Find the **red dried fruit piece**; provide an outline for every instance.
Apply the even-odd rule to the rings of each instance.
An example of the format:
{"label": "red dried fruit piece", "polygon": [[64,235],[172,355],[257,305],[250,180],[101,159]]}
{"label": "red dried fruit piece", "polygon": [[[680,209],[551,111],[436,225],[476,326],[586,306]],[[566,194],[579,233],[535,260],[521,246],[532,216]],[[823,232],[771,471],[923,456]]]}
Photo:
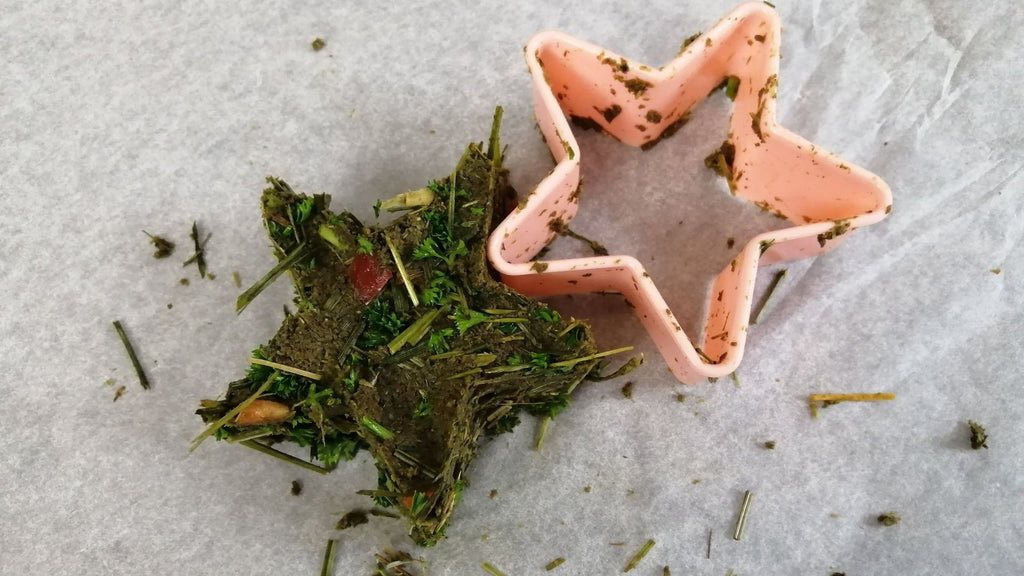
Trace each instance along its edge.
{"label": "red dried fruit piece", "polygon": [[394,275],[389,269],[382,268],[378,259],[372,255],[360,253],[355,256],[347,271],[360,301],[365,304],[371,302],[387,284]]}

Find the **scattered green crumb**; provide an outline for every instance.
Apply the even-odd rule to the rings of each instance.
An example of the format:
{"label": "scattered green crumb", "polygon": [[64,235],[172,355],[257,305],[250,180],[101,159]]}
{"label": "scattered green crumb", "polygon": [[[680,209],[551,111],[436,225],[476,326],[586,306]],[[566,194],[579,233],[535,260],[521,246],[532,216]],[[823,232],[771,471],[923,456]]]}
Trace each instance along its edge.
{"label": "scattered green crumb", "polygon": [[729,76],[726,81],[725,92],[726,96],[731,100],[735,100],[738,90],[740,82],[739,78],[735,76]]}
{"label": "scattered green crumb", "polygon": [[213,273],[207,273],[206,276],[206,278],[210,280],[214,280],[216,279],[216,275]]}
{"label": "scattered green crumb", "polygon": [[489,497],[492,499],[496,499],[499,495],[499,491],[496,489],[492,489],[490,492]]}
{"label": "scattered green crumb", "polygon": [[680,403],[685,403],[687,397],[685,394],[681,393],[677,393],[675,397],[677,402]]}
{"label": "scattered green crumb", "polygon": [[632,399],[633,390],[634,386],[634,382],[630,381],[622,386],[621,392],[623,396],[628,399]]}
{"label": "scattered green crumb", "polygon": [[[736,148],[729,140],[724,140],[722,145],[707,156],[704,160],[705,166],[725,178],[731,192],[735,195],[737,187],[736,182],[738,179],[738,175],[734,175],[734,168]],[[731,237],[727,239],[727,245],[730,249],[734,244],[735,240]]]}
{"label": "scattered green crumb", "polygon": [[239,274],[237,271],[233,271],[235,272],[232,272],[232,280],[236,288],[241,288],[241,279]]}
{"label": "scattered green crumb", "polygon": [[116,383],[115,379],[113,379],[111,378],[104,381],[104,385],[107,386],[112,386]]}
{"label": "scattered green crumb", "polygon": [[291,487],[290,492],[293,496],[299,496],[302,492],[302,485],[301,481],[297,480],[293,480],[291,483]]}
{"label": "scattered green crumb", "polygon": [[353,511],[347,513],[337,522],[336,527],[337,530],[344,530],[349,528],[367,523],[368,519],[366,513],[361,511]]}
{"label": "scattered green crumb", "polygon": [[317,52],[321,50],[325,47],[326,43],[322,38],[317,37],[311,42],[311,46],[313,50]]}
{"label": "scattered green crumb", "polygon": [[834,513],[830,513],[830,517],[836,519],[840,518],[841,516],[840,514],[836,513],[832,512]]}
{"label": "scattered green crumb", "polygon": [[693,479],[692,481],[691,479],[691,484],[694,485],[698,484],[702,481],[699,479]]}
{"label": "scattered green crumb", "polygon": [[122,385],[117,388],[114,395],[113,400],[115,402],[125,393],[126,389],[126,387]]}
{"label": "scattered green crumb", "polygon": [[776,442],[774,441],[765,441],[763,444],[764,448],[768,450],[774,450],[776,446]]}
{"label": "scattered green crumb", "polygon": [[652,539],[648,539],[645,543],[634,555],[626,566],[623,572],[629,572],[635,568],[655,545],[655,541]]}
{"label": "scattered green crumb", "polygon": [[190,283],[190,282],[188,278],[182,278],[179,280],[179,284],[184,286],[188,286]]}
{"label": "scattered green crumb", "polygon": [[561,557],[555,559],[550,562],[545,566],[545,571],[549,571],[553,570],[565,562],[565,558]]}
{"label": "scattered green crumb", "polygon": [[173,303],[167,303],[166,308],[169,309],[173,309]]}
{"label": "scattered green crumb", "polygon": [[990,270],[990,272],[997,275],[1001,273],[1002,272],[1001,268],[994,268]]}
{"label": "scattered green crumb", "polygon": [[968,424],[971,432],[970,439],[972,449],[976,450],[983,448],[988,449],[987,442],[987,433],[984,427],[978,423],[969,419]]}
{"label": "scattered green crumb", "polygon": [[613,104],[601,112],[607,123],[613,122],[616,117],[622,112],[622,108],[617,104]]}
{"label": "scattered green crumb", "polygon": [[505,574],[495,567],[489,563],[485,562],[481,566],[485,571],[493,576],[505,576]]}
{"label": "scattered green crumb", "polygon": [[485,542],[490,540],[490,535],[488,534],[485,534],[481,535],[481,541],[483,541]]}
{"label": "scattered green crumb", "polygon": [[851,226],[849,222],[844,220],[835,220],[832,228],[825,232],[816,236],[820,247],[824,247],[829,240],[832,240],[846,233],[850,230]]}
{"label": "scattered green crumb", "polygon": [[733,237],[728,237],[726,241],[727,247],[728,248],[730,249],[734,247],[735,243],[735,238]]}
{"label": "scattered green crumb", "polygon": [[698,32],[693,34],[685,39],[684,40],[681,45],[678,53],[680,54],[691,44],[698,38],[702,35],[702,32]]}
{"label": "scattered green crumb", "polygon": [[681,116],[662,130],[659,136],[641,145],[641,150],[646,151],[651,149],[661,142],[673,136],[688,122],[690,116],[689,111]]}
{"label": "scattered green crumb", "polygon": [[671,576],[671,571],[669,567],[668,566],[664,566],[662,570],[662,576]]}
{"label": "scattered green crumb", "polygon": [[542,273],[546,271],[549,265],[543,262],[534,262],[531,266],[531,270],[536,271],[534,272]]}
{"label": "scattered green crumb", "polygon": [[623,83],[628,91],[638,97],[644,94],[652,85],[651,83],[639,78],[633,78],[623,82]]}
{"label": "scattered green crumb", "polygon": [[766,0],[764,0],[764,2],[763,3],[773,8],[777,7],[773,3]]}
{"label": "scattered green crumb", "polygon": [[602,63],[609,66],[614,70],[625,73],[629,71],[629,66],[627,61],[623,58],[616,60],[610,57],[606,57],[600,60]]}
{"label": "scattered green crumb", "polygon": [[879,524],[886,526],[893,526],[901,522],[901,517],[897,513],[893,512],[888,512],[878,516],[877,520]]}
{"label": "scattered green crumb", "polygon": [[645,118],[649,122],[653,124],[657,124],[661,122],[662,118],[661,114],[655,110],[649,110],[646,114]]}
{"label": "scattered green crumb", "polygon": [[588,485],[583,488],[583,492],[586,493],[591,493],[592,491],[592,487]]}
{"label": "scattered green crumb", "polygon": [[154,258],[161,259],[166,258],[173,254],[175,247],[174,243],[158,235],[151,235],[147,232],[143,231],[150,239],[151,244],[155,247]]}

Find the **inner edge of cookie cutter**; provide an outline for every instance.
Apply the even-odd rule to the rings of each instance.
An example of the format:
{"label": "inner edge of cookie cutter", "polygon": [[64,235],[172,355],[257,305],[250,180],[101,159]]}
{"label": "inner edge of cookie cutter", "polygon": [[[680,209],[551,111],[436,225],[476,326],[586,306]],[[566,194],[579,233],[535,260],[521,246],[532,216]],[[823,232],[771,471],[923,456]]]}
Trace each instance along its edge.
{"label": "inner edge of cookie cutter", "polygon": [[[881,221],[892,209],[891,191],[879,177],[820,148],[775,123],[775,112],[781,24],[775,11],[763,3],[743,4],[696,39],[668,64],[656,70],[557,31],[540,32],[529,41],[525,53],[534,88],[536,121],[557,164],[528,198],[494,230],[488,242],[488,257],[506,284],[525,294],[535,296],[604,291],[620,292],[631,304],[675,376],[685,384],[725,376],[736,370],[743,356],[758,266],[818,255],[834,248],[850,231]],[[700,352],[684,332],[641,263],[632,256],[622,255],[530,262],[557,235],[551,225],[558,221],[568,223],[578,211],[581,151],[566,118],[573,115],[594,119],[608,134],[629,145],[642,146],[684,123],[690,110],[710,95],[730,75],[740,79],[730,123],[730,141],[737,147],[733,167],[734,193],[788,220],[794,226],[760,234],[749,241],[711,284]],[[622,109],[608,121],[600,112],[615,106]]]}

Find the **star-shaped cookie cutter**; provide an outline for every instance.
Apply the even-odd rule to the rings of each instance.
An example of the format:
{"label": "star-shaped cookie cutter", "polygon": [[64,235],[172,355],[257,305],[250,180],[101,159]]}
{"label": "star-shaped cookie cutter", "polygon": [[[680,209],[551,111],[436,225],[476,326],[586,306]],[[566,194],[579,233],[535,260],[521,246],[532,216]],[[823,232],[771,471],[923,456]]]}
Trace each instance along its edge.
{"label": "star-shaped cookie cutter", "polygon": [[[497,227],[488,241],[488,256],[505,283],[526,294],[536,296],[602,291],[620,292],[632,305],[675,376],[685,384],[727,375],[737,369],[743,355],[758,265],[818,255],[830,250],[850,231],[883,220],[891,209],[891,191],[880,178],[818,147],[776,124],[775,111],[781,25],[776,12],[764,3],[745,3],[690,43],[678,56],[661,69],[650,68],[559,32],[542,32],[530,39],[525,56],[533,79],[536,120],[557,164],[522,204]],[[712,283],[701,344],[697,347],[684,332],[639,260],[627,255],[530,262],[555,236],[557,230],[575,216],[579,203],[580,151],[567,117],[589,118],[608,134],[627,144],[644,147],[674,133],[687,119],[688,112],[732,75],[739,79],[728,139],[736,149],[729,183],[734,193],[791,222],[793,226],[757,235],[745,245]]]}

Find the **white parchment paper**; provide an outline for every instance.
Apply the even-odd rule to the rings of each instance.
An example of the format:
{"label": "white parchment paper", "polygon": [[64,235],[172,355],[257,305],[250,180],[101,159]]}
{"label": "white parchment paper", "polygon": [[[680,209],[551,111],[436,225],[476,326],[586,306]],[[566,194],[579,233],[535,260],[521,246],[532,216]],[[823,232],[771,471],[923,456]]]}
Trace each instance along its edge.
{"label": "white parchment paper", "polygon": [[[632,344],[647,354],[631,400],[621,397],[622,380],[588,385],[552,426],[542,452],[532,450],[535,421],[483,445],[446,541],[431,550],[415,550],[398,521],[382,519],[339,533],[332,529],[340,514],[370,504],[354,491],[375,486],[375,470],[365,454],[324,478],[239,447],[210,442],[189,456],[187,442],[202,429],[192,410],[243,371],[247,352],[274,334],[291,293],[282,280],[237,316],[232,271],[248,286],[274,264],[258,216],[263,177],[274,173],[306,192],[326,192],[367,219],[374,200],[419,186],[450,171],[466,143],[485,139],[494,105],[505,106],[503,133],[514,184],[525,193],[552,167],[536,128],[522,48],[533,32],[557,28],[654,67],[671,60],[683,39],[728,13],[732,2],[450,3],[419,1],[375,5],[344,2],[13,2],[0,8],[0,395],[7,409],[0,421],[0,571],[4,574],[317,574],[327,538],[339,538],[335,574],[369,574],[374,551],[395,546],[427,559],[432,575],[480,574],[486,561],[510,575],[540,574],[556,556],[567,560],[554,574],[615,574],[648,538],[658,542],[634,574],[764,574],[1011,574],[1024,572],[1024,401],[1021,397],[1024,320],[1024,187],[1022,132],[1024,17],[1015,2],[906,1],[778,2],[784,26],[778,114],[781,124],[883,177],[894,190],[894,212],[884,223],[854,233],[832,254],[794,264],[751,334],[738,386],[728,379],[687,388],[674,381],[630,310],[615,295],[553,298],[554,307],[590,321],[603,348]],[[701,161],[725,136],[730,104],[720,93],[702,104],[684,130],[645,154],[593,133],[579,134],[587,188],[574,229],[645,261],[686,328],[698,325],[710,277],[729,259],[726,237],[745,238],[778,224],[733,198]],[[894,402],[841,404],[811,420],[805,397],[816,392],[894,392]],[[209,280],[180,264],[191,252],[188,230],[194,220],[209,233]],[[110,322],[121,318],[154,385],[142,391]],[[174,257],[155,261],[142,229],[178,242]],[[743,491],[754,492],[744,539],[731,538]],[[967,419],[989,428],[989,450],[969,449]],[[882,528],[875,517],[893,510],[904,520]],[[559,239],[555,255],[582,250]],[[305,483],[301,497],[288,494],[293,479]],[[316,36],[328,43],[319,53],[309,47]]]}

